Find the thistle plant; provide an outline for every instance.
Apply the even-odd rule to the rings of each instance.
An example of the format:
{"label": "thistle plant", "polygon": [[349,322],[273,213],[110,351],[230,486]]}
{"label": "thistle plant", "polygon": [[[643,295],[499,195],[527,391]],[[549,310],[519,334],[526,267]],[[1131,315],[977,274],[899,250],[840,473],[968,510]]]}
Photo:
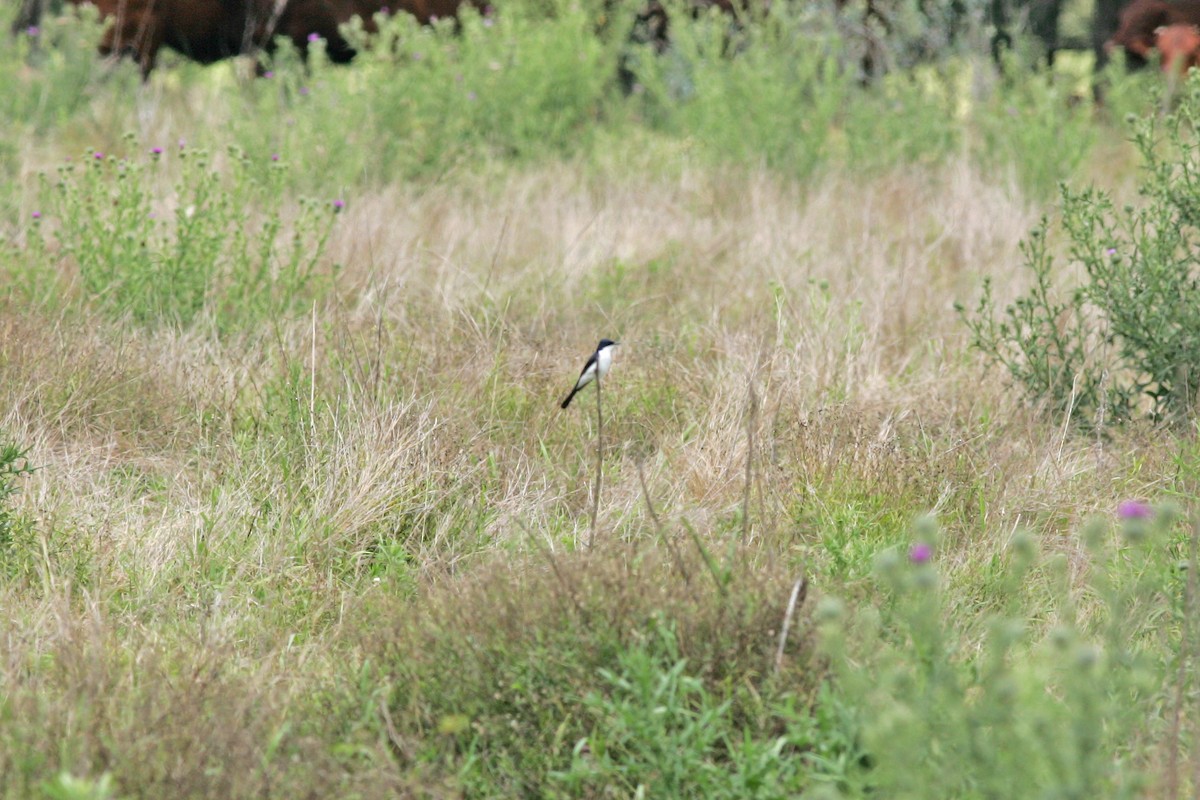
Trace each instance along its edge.
{"label": "thistle plant", "polygon": [[[929,519],[917,526],[905,558],[898,549],[882,552],[875,568],[884,599],[878,610],[818,615],[838,694],[859,708],[860,735],[874,765],[864,780],[890,797],[967,796],[1033,796],[1047,791],[1058,797],[1132,797],[1153,778],[1148,766],[1164,748],[1178,786],[1188,722],[1187,671],[1178,668],[1196,646],[1187,637],[1191,600],[1177,566],[1182,550],[1179,513],[1168,507],[1156,509],[1141,501],[1126,501],[1117,510],[1118,526],[1096,519],[1084,526],[1079,537],[1090,558],[1088,595],[1097,598],[1101,607],[1085,616],[1079,608],[1063,554],[1040,554],[1034,537],[1020,531],[1006,552],[993,612],[983,618],[979,632],[956,630],[948,620],[935,526]],[[1146,723],[1167,697],[1175,697],[1181,722],[1170,732]],[[981,633],[981,647],[967,646],[968,640]]]}
{"label": "thistle plant", "polygon": [[[53,239],[54,248],[41,241],[34,251],[45,259],[54,254],[73,263],[79,274],[83,302],[141,325],[173,324],[187,327],[203,315],[212,319],[219,330],[244,325],[306,307],[328,285],[329,273],[322,274],[323,256],[337,214],[345,205],[339,198],[331,203],[301,197],[296,219],[286,222],[291,210],[282,183],[285,164],[254,159],[239,148],[228,149],[228,170],[217,171],[209,154],[180,141],[178,149],[141,148],[128,136],[124,155],[92,151],[59,167],[53,176],[42,174],[37,234]],[[179,177],[170,184],[173,170]]]}
{"label": "thistle plant", "polygon": [[1170,422],[1184,421],[1195,406],[1200,379],[1192,365],[1200,362],[1200,230],[1200,148],[1194,131],[1199,120],[1200,83],[1191,82],[1186,89],[1189,100],[1164,117],[1151,116],[1134,122],[1134,142],[1146,166],[1139,190],[1146,202],[1117,208],[1108,193],[1095,189],[1061,190],[1061,226],[1070,265],[1082,268],[1083,280],[1077,286],[1059,289],[1057,277],[1063,272],[1050,247],[1051,223],[1045,218],[1022,246],[1026,267],[1033,275],[1032,288],[999,313],[988,283],[973,315],[956,306],[972,337],[972,343],[991,363],[1003,366],[1031,400],[1086,427],[1143,416]]}

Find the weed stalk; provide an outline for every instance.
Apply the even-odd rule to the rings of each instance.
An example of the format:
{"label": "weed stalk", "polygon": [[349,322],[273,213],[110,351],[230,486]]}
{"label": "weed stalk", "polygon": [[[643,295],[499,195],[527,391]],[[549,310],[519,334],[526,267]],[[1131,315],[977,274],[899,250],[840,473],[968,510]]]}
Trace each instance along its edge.
{"label": "weed stalk", "polygon": [[597,456],[595,480],[593,494],[593,503],[588,544],[589,551],[594,545],[597,527],[599,501],[602,482],[603,447],[603,422],[601,392],[601,379],[597,370],[597,376],[595,380],[597,403]]}

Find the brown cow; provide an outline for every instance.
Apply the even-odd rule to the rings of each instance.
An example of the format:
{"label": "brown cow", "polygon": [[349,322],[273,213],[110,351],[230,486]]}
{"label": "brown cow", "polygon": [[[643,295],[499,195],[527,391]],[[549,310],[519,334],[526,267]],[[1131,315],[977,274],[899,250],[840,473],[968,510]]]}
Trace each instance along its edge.
{"label": "brown cow", "polygon": [[1156,32],[1156,47],[1161,55],[1161,66],[1164,72],[1173,75],[1182,75],[1192,68],[1200,65],[1200,29],[1193,25],[1176,24],[1158,28]]}
{"label": "brown cow", "polygon": [[339,31],[339,26],[358,15],[368,33],[376,32],[375,14],[397,9],[411,13],[424,25],[436,18],[455,17],[462,0],[70,0],[74,5],[95,2],[102,18],[111,21],[98,48],[103,56],[132,56],[140,65],[144,78],[153,70],[160,50],[164,45],[196,61],[209,63],[262,49],[271,52],[276,35],[288,37],[303,55],[314,37],[324,38],[329,58],[336,63],[349,62],[356,52]]}
{"label": "brown cow", "polygon": [[1156,47],[1156,32],[1159,28],[1177,25],[1200,25],[1200,0],[1182,0],[1171,4],[1164,0],[1136,0],[1121,11],[1118,30],[1103,46],[1108,54],[1118,47],[1125,49],[1127,64],[1135,68],[1144,66],[1151,50]]}

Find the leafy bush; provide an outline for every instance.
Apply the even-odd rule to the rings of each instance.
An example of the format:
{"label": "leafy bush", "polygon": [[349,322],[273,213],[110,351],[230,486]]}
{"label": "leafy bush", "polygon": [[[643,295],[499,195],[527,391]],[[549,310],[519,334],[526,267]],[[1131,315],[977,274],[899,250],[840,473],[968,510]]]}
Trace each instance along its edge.
{"label": "leafy bush", "polygon": [[833,123],[847,102],[854,86],[852,76],[841,67],[837,42],[832,30],[813,9],[780,8],[755,21],[737,27],[715,8],[693,21],[681,6],[672,15],[670,49],[658,58],[648,44],[637,56],[634,71],[645,90],[648,119],[662,130],[692,139],[711,158],[745,164],[762,164],[798,176],[807,176],[829,158],[828,145]]}
{"label": "leafy bush", "polygon": [[28,450],[20,447],[15,443],[7,441],[0,445],[0,565],[8,565],[12,560],[13,551],[18,545],[15,537],[18,530],[26,524],[8,505],[9,499],[18,491],[17,480],[34,472],[28,461]]}
{"label": "leafy bush", "polygon": [[949,618],[938,562],[936,529],[924,527],[908,556],[893,550],[880,555],[876,571],[885,592],[880,606],[847,613],[835,602],[818,609],[822,645],[835,673],[834,692],[855,711],[871,766],[858,777],[878,795],[897,798],[952,797],[1140,797],[1164,751],[1180,753],[1180,730],[1168,730],[1155,710],[1184,696],[1179,664],[1193,658],[1194,641],[1185,634],[1196,598],[1190,595],[1179,560],[1187,558],[1175,513],[1166,508],[1156,513],[1141,503],[1126,503],[1118,539],[1102,520],[1085,526],[1081,539],[1091,561],[1086,596],[1097,600],[1100,608],[1085,617],[1079,608],[1066,554],[1041,557],[1034,538],[1018,532],[1002,562],[999,602],[979,620],[981,630],[959,629]]}
{"label": "leafy bush", "polygon": [[[594,20],[577,4],[558,2],[549,17],[522,3],[505,6],[504,13],[485,17],[466,6],[457,25],[451,19],[422,27],[407,13],[379,20],[380,32],[368,42],[357,25],[346,30],[362,49],[351,71],[322,61],[318,54],[306,68],[285,45],[275,59],[272,79],[244,89],[251,110],[234,121],[238,140],[263,150],[278,152],[298,163],[321,166],[320,171],[292,176],[306,185],[365,179],[371,182],[441,173],[469,156],[520,159],[575,154],[588,146],[602,121],[615,74],[615,47],[594,35]],[[261,125],[262,118],[276,118],[283,106],[290,124],[276,127]]]}
{"label": "leafy bush", "polygon": [[1070,76],[1047,70],[1022,75],[1020,80],[1001,81],[976,115],[980,135],[977,145],[981,162],[1000,174],[1011,169],[1021,187],[1033,198],[1051,198],[1058,183],[1072,176],[1091,150],[1097,134],[1090,99],[1081,97],[1078,82]]}
{"label": "leafy bush", "polygon": [[935,163],[958,151],[963,134],[964,118],[960,108],[964,66],[960,63],[882,76],[876,84],[852,95],[843,112],[842,131],[846,141],[848,163],[858,171],[926,163]]}
{"label": "leafy bush", "polygon": [[[19,130],[26,128],[41,132],[67,122],[77,114],[87,110],[101,83],[110,83],[110,90],[133,90],[130,82],[138,79],[131,69],[127,74],[106,74],[98,65],[96,51],[102,28],[96,8],[89,4],[80,6],[76,13],[57,17],[46,15],[37,25],[20,32],[10,41],[6,41],[0,61],[0,78],[6,90],[0,94],[0,115],[7,125]],[[8,28],[8,19],[3,19],[4,27]]]}
{"label": "leafy bush", "polygon": [[[45,211],[37,230],[43,234],[52,231],[60,254],[70,258],[78,269],[85,298],[118,317],[130,316],[137,324],[190,324],[205,311],[221,329],[248,325],[304,306],[319,293],[323,282],[318,270],[340,201],[300,200],[298,216],[292,221],[280,174],[286,167],[263,154],[257,163],[238,147],[229,148],[226,170],[215,170],[207,153],[187,149],[181,141],[177,148],[154,147],[150,155],[121,157],[99,152],[84,154],[83,163],[59,166],[56,180],[43,175],[41,199]],[[179,159],[180,177],[172,188],[161,190],[166,159]],[[38,257],[48,258],[54,249],[42,242],[31,251]]]}
{"label": "leafy bush", "polygon": [[1166,118],[1147,117],[1136,124],[1134,141],[1147,167],[1139,190],[1146,202],[1117,209],[1106,192],[1089,188],[1078,192],[1063,188],[1061,227],[1067,238],[1070,265],[1081,268],[1084,282],[1063,296],[1055,290],[1056,262],[1046,242],[1051,226],[1046,219],[1024,244],[1025,265],[1034,276],[1032,289],[1007,307],[999,321],[989,283],[973,317],[957,309],[972,333],[972,343],[994,363],[1001,364],[1030,397],[1058,413],[1073,413],[1075,422],[1090,424],[1145,415],[1157,420],[1181,420],[1194,408],[1200,378],[1192,366],[1200,362],[1200,285],[1197,274],[1200,252],[1200,147],[1193,132],[1200,116],[1196,109],[1200,85],[1190,82],[1186,100]]}

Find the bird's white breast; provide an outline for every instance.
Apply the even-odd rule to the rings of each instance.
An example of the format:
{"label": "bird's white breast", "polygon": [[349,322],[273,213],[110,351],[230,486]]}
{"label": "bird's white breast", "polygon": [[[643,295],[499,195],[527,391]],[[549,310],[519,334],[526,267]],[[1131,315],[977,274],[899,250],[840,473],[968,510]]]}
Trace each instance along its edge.
{"label": "bird's white breast", "polygon": [[599,377],[602,378],[608,373],[612,363],[614,346],[609,346],[600,350],[597,355],[597,366]]}

